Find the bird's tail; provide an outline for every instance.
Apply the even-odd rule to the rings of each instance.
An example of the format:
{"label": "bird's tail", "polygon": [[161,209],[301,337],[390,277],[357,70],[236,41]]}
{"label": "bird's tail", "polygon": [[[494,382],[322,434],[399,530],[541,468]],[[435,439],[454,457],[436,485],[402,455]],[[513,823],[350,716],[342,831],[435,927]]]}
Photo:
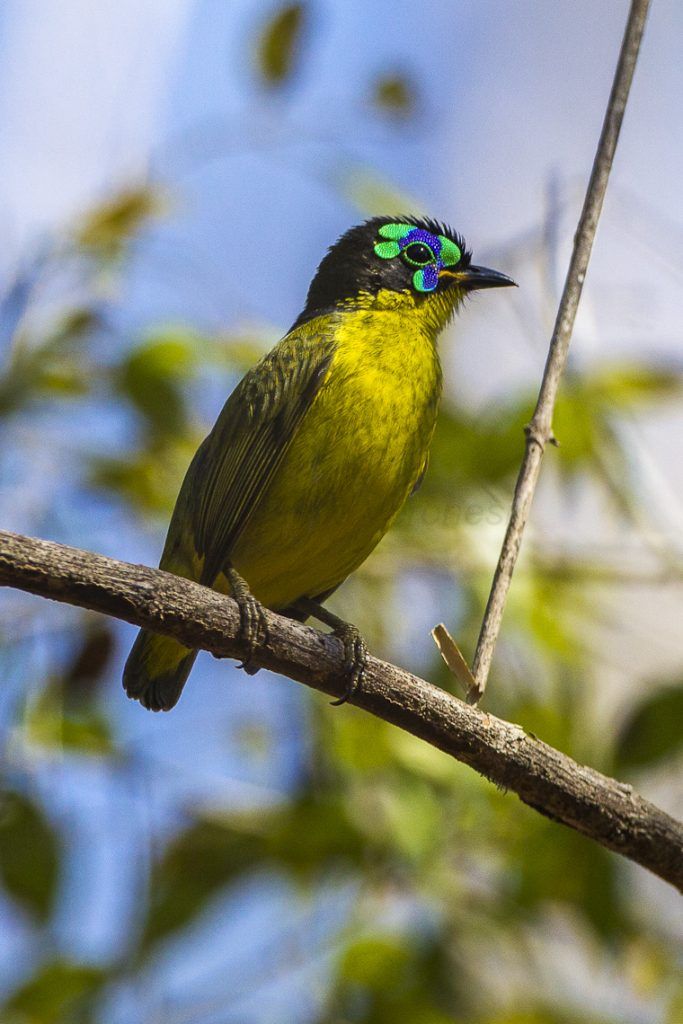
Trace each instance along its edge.
{"label": "bird's tail", "polygon": [[188,648],[173,639],[142,629],[139,633],[128,657],[123,674],[123,686],[128,696],[139,701],[145,708],[155,711],[168,711],[177,703],[198,652]]}

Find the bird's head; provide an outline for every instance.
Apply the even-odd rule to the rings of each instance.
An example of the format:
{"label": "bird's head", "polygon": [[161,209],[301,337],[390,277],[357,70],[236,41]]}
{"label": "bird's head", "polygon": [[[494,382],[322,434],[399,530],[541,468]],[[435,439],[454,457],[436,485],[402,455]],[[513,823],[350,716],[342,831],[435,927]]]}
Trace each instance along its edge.
{"label": "bird's head", "polygon": [[306,306],[297,324],[341,307],[382,308],[401,308],[417,312],[437,330],[441,329],[467,294],[478,289],[510,286],[516,283],[502,273],[473,264],[462,237],[445,225],[432,220],[398,216],[374,218],[352,228],[340,237],[324,257],[310,286]]}

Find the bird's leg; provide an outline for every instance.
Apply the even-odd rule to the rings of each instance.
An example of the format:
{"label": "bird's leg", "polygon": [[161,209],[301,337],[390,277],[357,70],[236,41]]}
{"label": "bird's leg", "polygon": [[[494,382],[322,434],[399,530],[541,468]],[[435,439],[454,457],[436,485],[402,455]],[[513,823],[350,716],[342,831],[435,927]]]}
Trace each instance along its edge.
{"label": "bird's leg", "polygon": [[331,627],[333,634],[339,638],[343,644],[345,657],[344,674],[346,682],[344,691],[341,697],[331,703],[334,707],[347,702],[361,687],[367,662],[368,650],[366,643],[357,627],[334,614],[317,601],[302,597],[293,605],[294,609]]}
{"label": "bird's leg", "polygon": [[254,652],[260,641],[267,642],[268,636],[268,631],[264,608],[256,599],[251,592],[247,583],[233,567],[229,566],[224,573],[230,585],[233,597],[239,608],[240,616],[240,639],[244,641],[247,647],[247,652],[240,665],[247,673],[254,674],[258,670],[250,666]]}

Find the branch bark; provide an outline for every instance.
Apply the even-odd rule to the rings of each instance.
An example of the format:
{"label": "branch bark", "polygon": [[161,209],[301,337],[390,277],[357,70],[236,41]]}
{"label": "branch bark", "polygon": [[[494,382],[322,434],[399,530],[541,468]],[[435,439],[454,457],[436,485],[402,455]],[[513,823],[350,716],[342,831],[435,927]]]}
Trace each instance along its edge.
{"label": "branch bark", "polygon": [[583,207],[574,241],[574,245],[554,328],[536,407],[531,421],[526,430],[526,449],[515,487],[510,516],[486,608],[473,661],[474,683],[468,693],[468,702],[476,704],[484,693],[509,589],[538,480],[546,444],[555,442],[552,431],[552,418],[561,377],[565,367],[572,332],[631,85],[649,6],[649,0],[632,0],[619,58]]}
{"label": "branch bark", "polygon": [[[683,825],[621,783],[576,762],[514,725],[475,709],[429,683],[397,667],[370,657],[363,686],[352,703],[420,738],[470,766],[502,788],[513,790],[528,806],[636,862],[683,891]],[[246,652],[239,640],[239,612],[234,602],[209,589],[159,570],[130,564],[62,545],[0,531],[0,584],[100,612],[174,637],[193,648],[205,648],[217,657],[241,658]],[[343,648],[336,638],[268,612],[269,637],[253,656],[256,663],[334,697],[342,693]]]}

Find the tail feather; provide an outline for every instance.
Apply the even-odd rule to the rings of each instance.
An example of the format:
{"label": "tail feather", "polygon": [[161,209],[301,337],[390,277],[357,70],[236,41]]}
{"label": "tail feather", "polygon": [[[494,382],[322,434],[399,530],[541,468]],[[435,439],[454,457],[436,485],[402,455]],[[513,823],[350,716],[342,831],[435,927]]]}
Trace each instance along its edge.
{"label": "tail feather", "polygon": [[139,632],[127,660],[123,675],[123,686],[128,696],[139,701],[146,708],[153,711],[167,711],[174,707],[178,700],[198,652],[182,645],[177,641],[143,629]]}

